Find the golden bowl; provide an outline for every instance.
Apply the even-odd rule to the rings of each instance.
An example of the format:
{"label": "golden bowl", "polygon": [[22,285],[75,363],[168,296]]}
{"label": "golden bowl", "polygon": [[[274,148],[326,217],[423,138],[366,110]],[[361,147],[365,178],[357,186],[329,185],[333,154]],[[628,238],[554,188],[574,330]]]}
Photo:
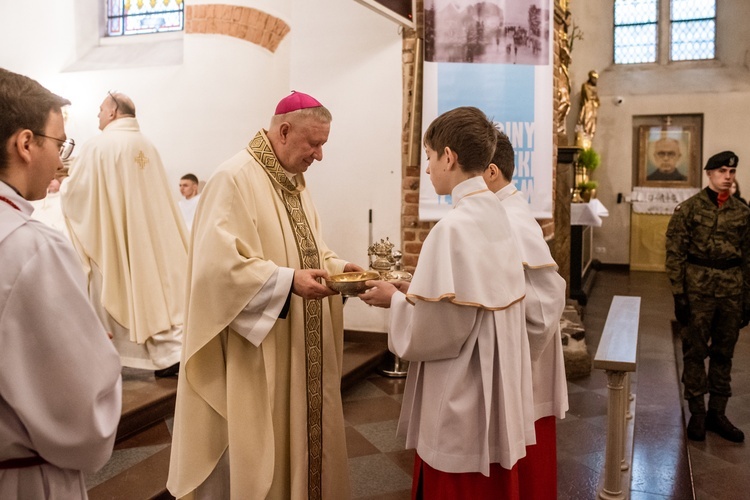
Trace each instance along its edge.
{"label": "golden bowl", "polygon": [[364,284],[369,280],[380,280],[379,272],[371,271],[365,272],[348,272],[334,275],[329,277],[326,281],[327,286],[345,296],[355,296],[362,293],[371,287]]}

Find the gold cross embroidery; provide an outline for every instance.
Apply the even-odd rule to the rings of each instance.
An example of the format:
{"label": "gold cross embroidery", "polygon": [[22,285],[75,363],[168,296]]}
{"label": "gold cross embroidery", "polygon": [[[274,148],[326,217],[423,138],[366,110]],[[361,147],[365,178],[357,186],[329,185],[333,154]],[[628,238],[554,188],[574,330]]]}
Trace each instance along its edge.
{"label": "gold cross embroidery", "polygon": [[139,151],[139,155],[135,158],[135,162],[139,165],[141,169],[144,169],[147,163],[148,164],[149,163],[149,159],[144,155],[143,151]]}

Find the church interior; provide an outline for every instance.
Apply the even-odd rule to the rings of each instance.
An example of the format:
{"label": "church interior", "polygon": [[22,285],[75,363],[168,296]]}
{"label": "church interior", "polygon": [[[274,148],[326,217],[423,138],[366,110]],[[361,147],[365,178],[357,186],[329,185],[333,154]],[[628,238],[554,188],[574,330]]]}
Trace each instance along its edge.
{"label": "church interior", "polygon": [[[614,296],[640,296],[637,327],[637,365],[628,378],[631,414],[625,426],[621,499],[741,499],[750,488],[750,452],[745,444],[730,443],[710,433],[705,442],[689,441],[684,434],[689,415],[681,394],[681,349],[673,318],[671,292],[664,268],[666,228],[676,203],[707,185],[702,167],[712,154],[729,149],[738,155],[737,185],[750,194],[748,125],[744,114],[750,105],[750,2],[739,0],[715,2],[715,54],[700,60],[673,60],[670,56],[670,5],[680,2],[653,1],[659,36],[654,61],[629,64],[615,63],[618,0],[527,0],[549,15],[553,74],[549,97],[552,153],[547,165],[552,177],[552,213],[538,220],[568,286],[570,310],[585,338],[583,355],[588,368],[568,378],[569,412],[557,423],[558,499],[596,498],[604,482],[607,458],[610,394],[607,372],[593,364]],[[414,0],[414,27],[403,26],[359,0],[234,0],[228,5],[205,0],[185,1],[183,30],[128,36],[105,36],[107,2],[103,0],[61,0],[53,2],[4,1],[0,4],[0,38],[4,46],[0,67],[29,76],[73,103],[65,112],[65,132],[80,145],[97,135],[97,107],[107,92],[125,92],[137,105],[141,130],[156,144],[177,201],[181,176],[189,172],[206,181],[220,163],[245,146],[259,128],[265,128],[277,102],[293,89],[316,96],[334,115],[324,157],[304,177],[321,217],[326,242],[340,257],[367,269],[372,241],[387,238],[403,252],[403,269],[414,270],[421,242],[433,225],[419,219],[419,174],[424,154],[420,140],[422,109],[420,37],[424,37],[424,9],[449,1]],[[344,309],[345,342],[342,393],[353,498],[391,500],[411,498],[413,454],[395,434],[404,383],[402,374],[382,374],[384,365],[395,362],[387,353],[388,311],[349,298]],[[172,498],[166,488],[177,378],[155,379],[149,371],[123,369],[123,414],[112,459],[102,470],[87,477],[90,499]],[[682,126],[684,180],[651,180],[651,130]],[[727,413],[738,427],[750,430],[750,344],[744,329],[735,348],[731,398]],[[580,131],[581,90],[593,70],[598,75],[596,131],[591,137]],[[600,162],[588,179],[597,182],[588,203],[580,199],[578,155],[587,147],[597,151]],[[568,111],[559,115],[562,88],[567,87]],[[456,6],[509,3],[502,0],[481,2],[455,1]],[[575,222],[589,211],[593,221]]]}

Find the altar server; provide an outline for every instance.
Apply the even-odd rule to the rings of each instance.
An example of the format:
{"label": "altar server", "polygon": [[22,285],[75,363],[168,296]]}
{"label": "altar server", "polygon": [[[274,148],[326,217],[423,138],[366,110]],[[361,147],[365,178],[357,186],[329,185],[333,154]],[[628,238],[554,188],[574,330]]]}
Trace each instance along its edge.
{"label": "altar server", "polygon": [[520,487],[521,498],[532,498],[536,500],[557,500],[556,418],[564,418],[568,408],[567,387],[560,329],[560,319],[566,302],[566,282],[557,272],[558,267],[551,255],[540,226],[532,215],[525,195],[516,189],[511,181],[514,170],[514,152],[508,136],[498,130],[496,147],[492,161],[483,174],[486,183],[501,201],[507,213],[510,226],[519,248],[523,262],[526,288],[524,301],[526,326],[530,346],[535,417],[536,445],[527,447],[527,456],[519,461]]}
{"label": "altar server", "polygon": [[534,443],[534,416],[529,345],[525,325],[523,300],[525,292],[523,267],[503,205],[487,186],[481,175],[491,160],[496,140],[494,124],[477,108],[460,107],[440,115],[426,130],[424,141],[430,179],[438,195],[451,195],[454,209],[438,222],[425,239],[412,281],[405,294],[388,282],[372,281],[373,288],[359,296],[369,304],[391,308],[388,337],[389,349],[410,362],[398,431],[406,437],[406,447],[416,449],[412,494],[416,498],[439,499],[519,499],[517,462],[526,454],[526,446]]}
{"label": "altar server", "polygon": [[62,233],[32,218],[32,201],[44,198],[51,180],[73,150],[74,142],[66,136],[61,110],[69,101],[53,94],[33,80],[0,68],[0,244],[0,499],[87,499],[84,472],[94,472],[103,466],[111,455],[121,411],[121,370],[118,354],[88,301],[85,278],[74,250]]}

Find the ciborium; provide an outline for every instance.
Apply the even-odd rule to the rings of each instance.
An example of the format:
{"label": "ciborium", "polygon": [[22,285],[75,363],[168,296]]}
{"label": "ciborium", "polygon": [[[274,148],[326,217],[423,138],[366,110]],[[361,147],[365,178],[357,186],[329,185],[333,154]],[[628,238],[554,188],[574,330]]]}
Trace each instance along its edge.
{"label": "ciborium", "polygon": [[[370,258],[370,268],[379,273],[381,279],[385,281],[405,281],[410,282],[412,278],[412,274],[408,272],[401,270],[401,264],[402,252],[398,250],[394,250],[394,244],[387,238],[371,245],[368,249],[368,255]],[[390,351],[388,351],[383,361],[377,370],[382,375],[389,377],[406,377],[409,362],[401,359]]]}
{"label": "ciborium", "polygon": [[387,236],[385,240],[381,239],[380,242],[373,243],[368,249],[368,257],[370,257],[370,268],[379,273],[382,280],[389,281],[411,281],[412,276],[411,273],[401,270],[401,264],[402,252],[398,250],[394,250],[394,245]]}

